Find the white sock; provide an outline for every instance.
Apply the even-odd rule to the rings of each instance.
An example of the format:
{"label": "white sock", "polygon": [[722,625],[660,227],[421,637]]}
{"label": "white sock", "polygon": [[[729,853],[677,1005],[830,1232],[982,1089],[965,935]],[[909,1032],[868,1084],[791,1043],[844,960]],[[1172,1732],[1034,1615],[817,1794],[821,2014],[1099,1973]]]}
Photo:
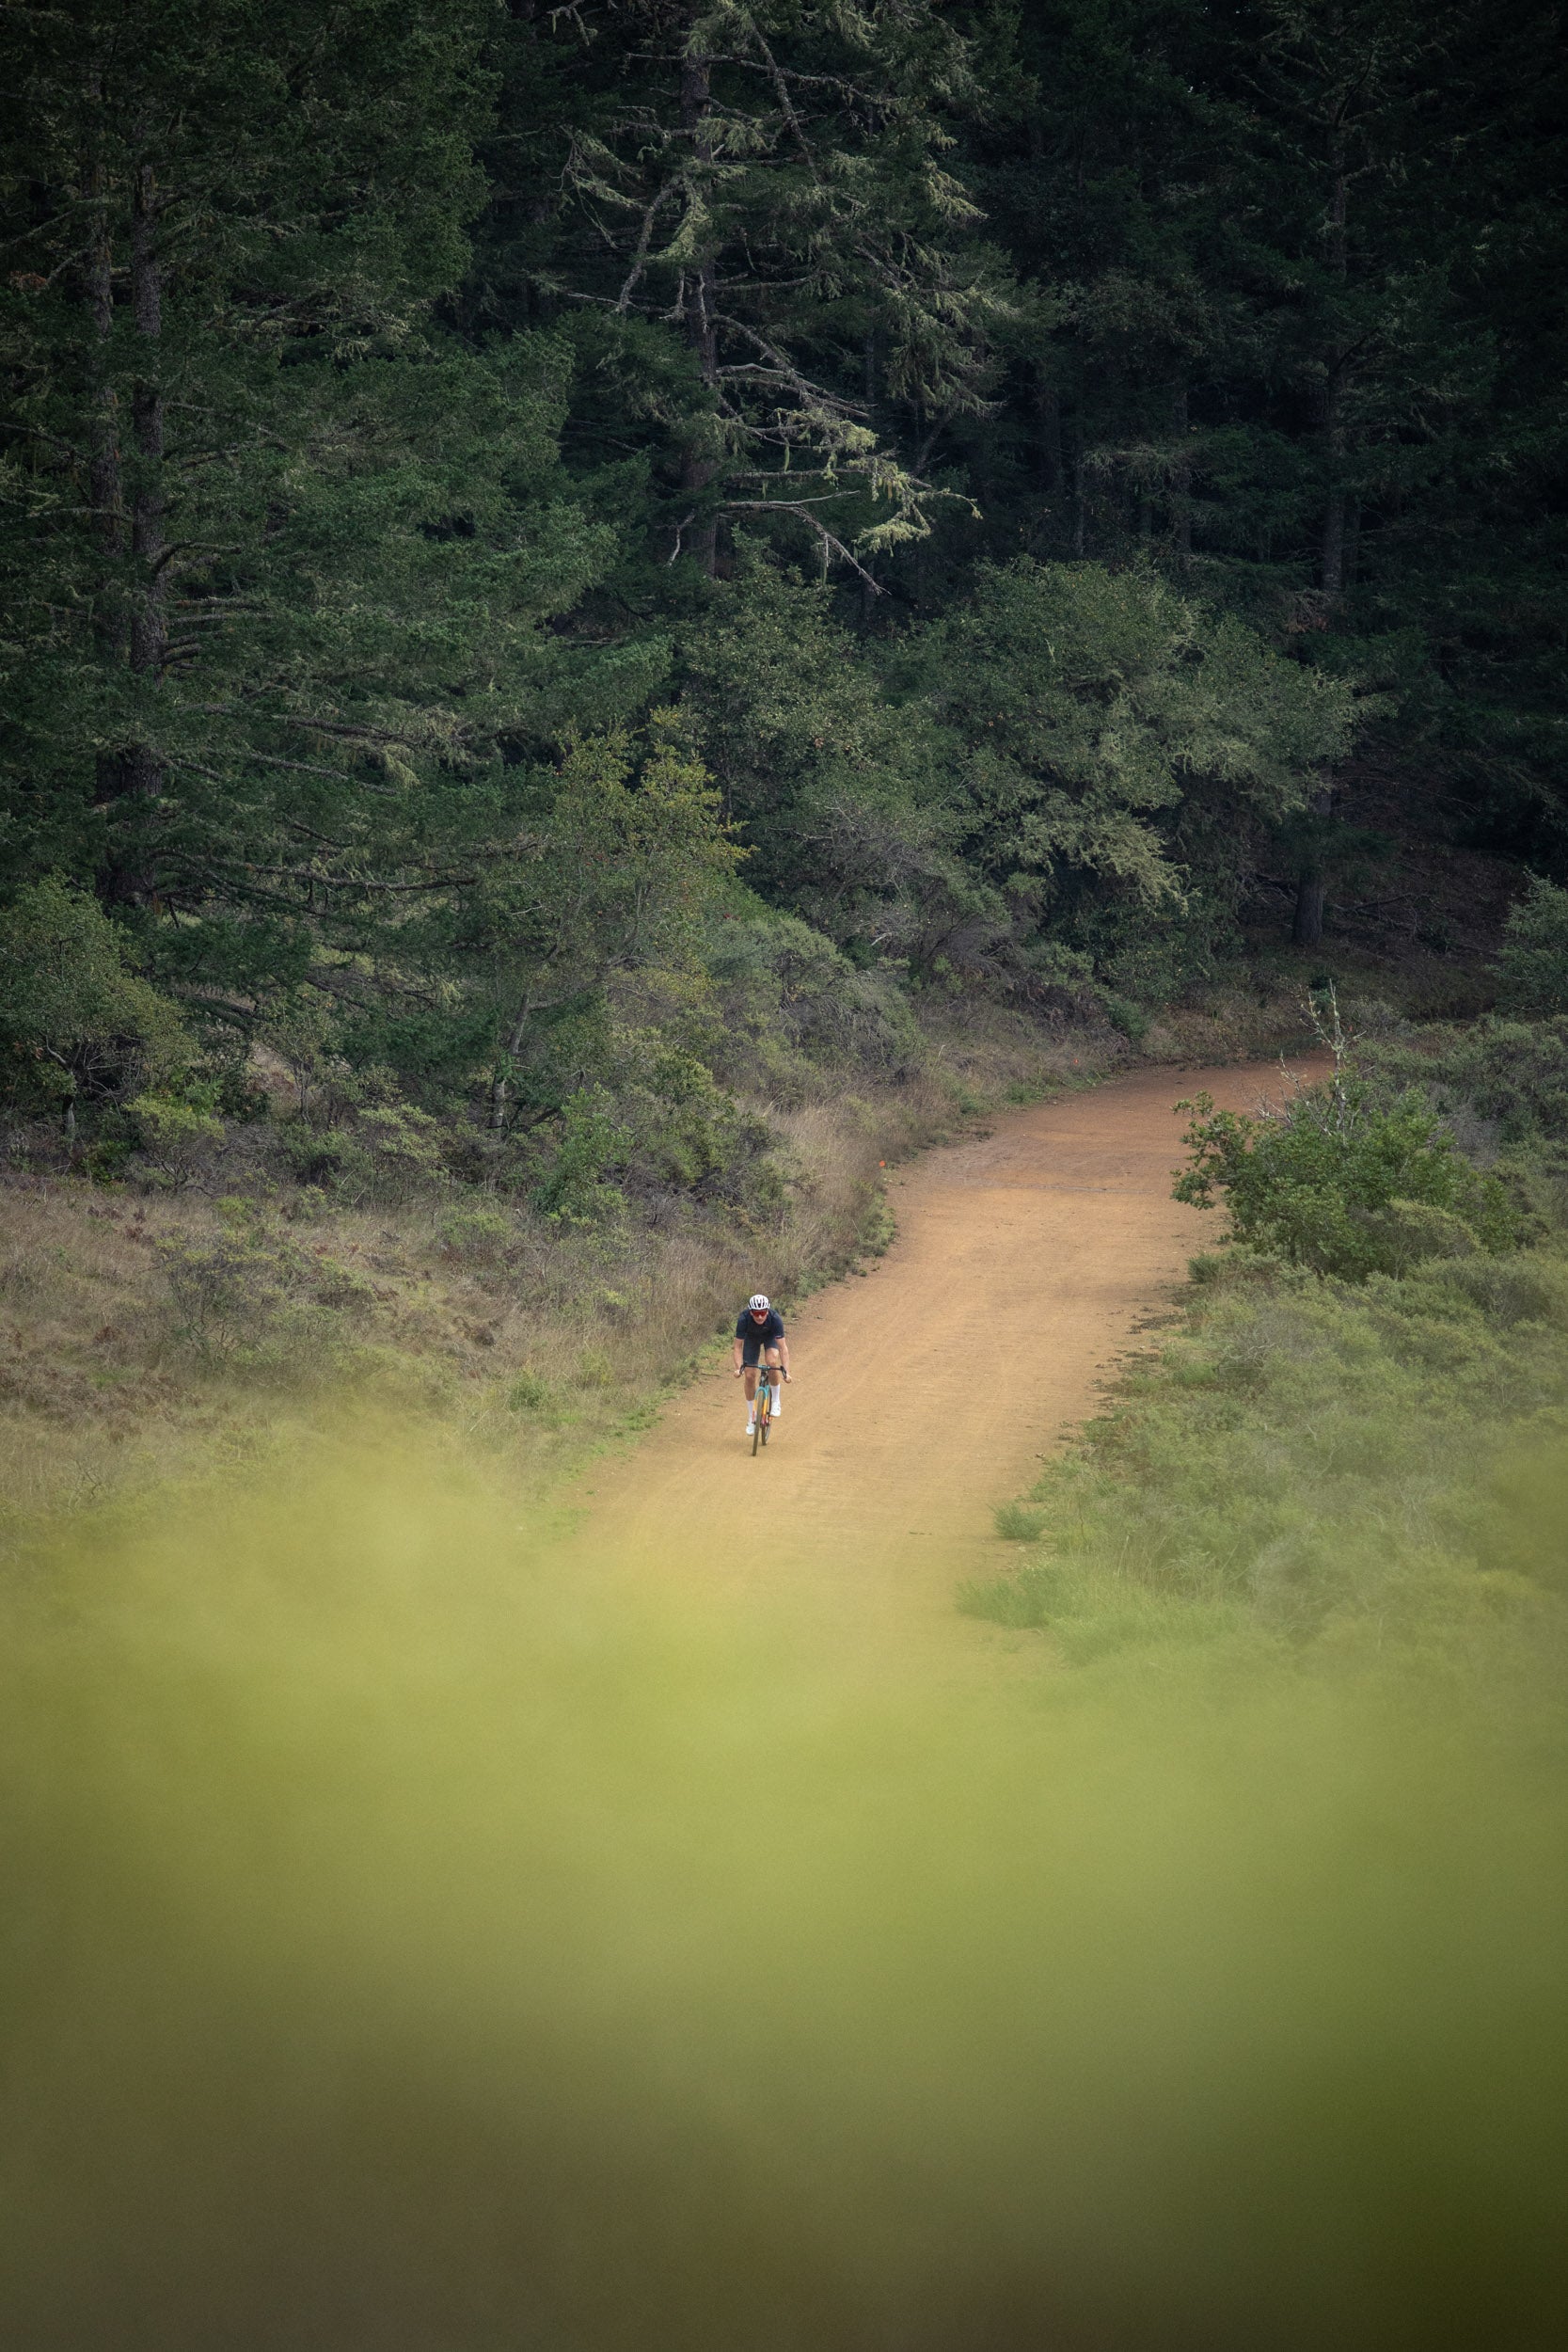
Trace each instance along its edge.
{"label": "white sock", "polygon": [[770,1411],[771,1417],[777,1418],[782,1410],[782,1383],[777,1382],[772,1385]]}

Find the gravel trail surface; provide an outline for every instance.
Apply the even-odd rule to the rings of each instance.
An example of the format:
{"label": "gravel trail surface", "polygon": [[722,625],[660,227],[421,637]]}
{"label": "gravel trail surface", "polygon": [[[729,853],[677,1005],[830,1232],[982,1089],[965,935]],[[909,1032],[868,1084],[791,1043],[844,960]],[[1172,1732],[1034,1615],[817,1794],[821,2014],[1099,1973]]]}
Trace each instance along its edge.
{"label": "gravel trail surface", "polygon": [[1169,1198],[1184,1122],[1174,1103],[1203,1089],[1238,1110],[1282,1092],[1277,1063],[1181,1072],[1160,1068],[1000,1119],[989,1136],[935,1150],[890,1175],[898,1238],[867,1273],[826,1288],[788,1318],[793,1376],[769,1447],[754,1459],[744,1433],[745,1401],[728,1365],[705,1371],[636,1447],[588,1473],[586,1544],[613,1547],[636,1570],[778,1603],[813,1640],[966,1652],[1016,1648],[1019,1640],[957,1616],[952,1597],[961,1577],[999,1573],[1019,1556],[991,1532],[993,1506],[1028,1489],[1064,1431],[1094,1412],[1103,1382],[1219,1222]]}

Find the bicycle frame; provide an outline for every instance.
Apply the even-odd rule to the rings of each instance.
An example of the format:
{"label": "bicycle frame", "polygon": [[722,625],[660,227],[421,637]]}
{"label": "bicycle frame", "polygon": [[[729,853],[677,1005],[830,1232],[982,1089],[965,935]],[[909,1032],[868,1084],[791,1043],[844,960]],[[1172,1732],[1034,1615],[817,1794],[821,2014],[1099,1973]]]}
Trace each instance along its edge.
{"label": "bicycle frame", "polygon": [[757,1365],[758,1379],[753,1406],[752,1454],[756,1454],[759,1446],[766,1446],[772,1414],[774,1384],[782,1375],[779,1368],[770,1367],[764,1361]]}

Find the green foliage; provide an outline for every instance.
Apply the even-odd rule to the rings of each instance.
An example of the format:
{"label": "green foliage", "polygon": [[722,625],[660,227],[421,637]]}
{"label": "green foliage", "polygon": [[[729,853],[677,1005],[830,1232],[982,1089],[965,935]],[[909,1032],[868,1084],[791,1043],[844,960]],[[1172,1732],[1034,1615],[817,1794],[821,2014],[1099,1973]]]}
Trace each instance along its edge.
{"label": "green foliage", "polygon": [[1359,1281],[1375,1272],[1400,1272],[1425,1257],[1463,1254],[1478,1247],[1506,1250],[1519,1240],[1518,1220],[1499,1182],[1470,1168],[1434,1111],[1414,1091],[1382,1106],[1368,1080],[1340,1075],[1324,1087],[1304,1090],[1285,1112],[1254,1118],[1216,1108],[1206,1093],[1180,1106],[1195,1113],[1185,1134],[1190,1164],[1173,1187],[1174,1198],[1207,1210],[1224,1200],[1236,1240],[1322,1273]]}
{"label": "green foliage", "polygon": [[464,1202],[442,1211],[436,1223],[443,1248],[454,1257],[478,1263],[493,1264],[500,1261],[516,1239],[515,1220],[501,1208]]}
{"label": "green foliage", "polygon": [[1038,1540],[1047,1524],[1047,1513],[1042,1509],[1013,1500],[997,1506],[993,1516],[997,1534],[1009,1542],[1031,1543]]}
{"label": "green foliage", "polygon": [[[1568,1267],[1556,1250],[1427,1261],[1403,1277],[1374,1275],[1354,1290],[1253,1263],[1227,1263],[1193,1295],[1185,1327],[1089,1430],[1079,1452],[1049,1469],[1015,1524],[1037,1552],[1017,1574],[967,1589],[961,1605],[1005,1625],[1048,1629],[1071,1661],[1175,1642],[1226,1646],[1256,1664],[1259,1642],[1276,1641],[1327,1671],[1344,1660],[1465,1673],[1559,1676],[1568,1631],[1560,1603],[1560,1534],[1540,1503],[1560,1489],[1568,1406]],[[1499,1527],[1496,1503],[1528,1465],[1523,1495]]]}
{"label": "green foliage", "polygon": [[494,309],[518,277],[563,294],[587,320],[582,408],[595,437],[612,435],[622,486],[642,493],[660,566],[712,576],[721,523],[733,518],[863,579],[886,552],[923,534],[927,509],[942,496],[863,399],[864,347],[885,401],[949,415],[977,415],[984,405],[990,334],[1010,310],[1004,272],[975,236],[980,215],[948,166],[945,112],[976,100],[967,43],[933,0],[904,0],[895,10],[780,4],[672,10],[653,0],[609,6],[529,12],[504,49],[499,130],[512,182],[526,156],[538,196],[525,210],[499,204],[481,230],[481,280]]}
{"label": "green foliage", "polygon": [[550,1409],[555,1401],[554,1392],[549,1383],[540,1375],[525,1369],[515,1376],[508,1391],[507,1402],[510,1409],[515,1412],[542,1413]]}
{"label": "green foliage", "polygon": [[718,911],[704,955],[724,1025],[712,1049],[726,1067],[762,1069],[770,1092],[787,1097],[800,1085],[835,1068],[854,1067],[889,1081],[908,1077],[918,1067],[924,1051],[920,1033],[895,973],[883,967],[863,970],[821,932],[800,920],[749,900]]}
{"label": "green foliage", "polygon": [[31,1096],[49,1102],[115,1098],[188,1067],[194,1048],[178,1009],[138,974],[132,944],[91,899],[52,876],[23,890],[0,917],[0,1083],[25,1101]]}
{"label": "green foliage", "polygon": [[[1539,51],[1458,0],[1428,40],[1408,9],[1275,6],[1243,22],[1182,5],[683,8],[650,0],[500,11],[483,0],[342,0],[326,37],[309,0],[75,0],[10,11],[1,99],[0,843],[15,899],[0,1002],[5,1087],[36,1110],[166,1098],[164,1173],[196,1167],[182,1071],[235,1076],[213,1116],[242,1117],[251,1043],[282,1056],[305,1125],[278,1148],[345,1199],[454,1177],[555,1201],[723,1200],[766,1185],[752,1099],[796,1101],[838,1073],[897,1078],[921,1059],[911,994],[985,990],[1142,1035],[1150,1011],[1217,969],[1259,871],[1345,872],[1377,842],[1346,802],[1355,743],[1420,740],[1419,824],[1443,794],[1548,866],[1567,830],[1553,781],[1560,705],[1560,224]],[[1505,1006],[1555,1006],[1551,884],[1517,914],[1504,954]],[[1387,1263],[1437,1232],[1386,1209]],[[87,1138],[103,1172],[135,1141],[130,1117]],[[584,1102],[626,1137],[591,1171]]]}
{"label": "green foliage", "polygon": [[1279,657],[1241,623],[1180,595],[1152,573],[1113,572],[1100,564],[1040,564],[1022,558],[1006,568],[981,572],[972,606],[919,636],[910,652],[939,710],[961,739],[970,814],[966,848],[999,884],[1041,905],[1055,900],[1074,874],[1115,886],[1140,914],[1181,894],[1175,855],[1218,807],[1230,826],[1251,816],[1275,817],[1299,803],[1318,768],[1343,756],[1352,736],[1352,696],[1342,684]]}
{"label": "green foliage", "polygon": [[1498,959],[1500,978],[1499,1004],[1504,1010],[1528,1020],[1568,1013],[1568,892],[1537,876],[1530,878],[1526,895],[1511,911],[1505,924],[1502,947]]}
{"label": "green foliage", "polygon": [[1568,1136],[1568,1020],[1558,1018],[1530,1023],[1491,1017],[1458,1030],[1433,1030],[1407,1041],[1360,1041],[1357,1046],[1357,1063],[1384,1088],[1420,1087],[1443,1116],[1471,1125],[1481,1141],[1489,1132],[1503,1144]]}
{"label": "green foliage", "polygon": [[241,1197],[219,1200],[217,1231],[172,1232],[156,1243],[158,1259],[169,1290],[175,1340],[206,1363],[238,1376],[297,1382],[338,1377],[351,1346],[350,1330],[360,1329],[375,1300],[374,1285],[360,1268],[336,1257],[324,1246],[308,1248],[293,1236],[271,1210]]}
{"label": "green foliage", "polygon": [[284,1126],[278,1137],[281,1152],[298,1181],[355,1204],[375,1199],[401,1200],[442,1184],[446,1176],[443,1128],[437,1119],[415,1106],[396,1102],[370,1104],[339,1124],[319,1128],[297,1121]]}
{"label": "green foliage", "polygon": [[954,854],[958,820],[942,742],[920,703],[894,703],[834,615],[830,592],[770,572],[753,550],[745,550],[736,589],[682,648],[685,691],[729,807],[754,850],[747,877],[754,887],[865,961],[906,956],[927,961],[959,926],[978,920],[993,929],[1000,908]]}
{"label": "green foliage", "polygon": [[632,1143],[631,1131],[618,1122],[603,1091],[583,1089],[571,1096],[563,1106],[554,1163],[535,1197],[540,1209],[569,1221],[590,1222],[616,1217],[625,1208],[625,1193],[605,1179],[610,1173],[625,1168]]}
{"label": "green foliage", "polygon": [[150,1171],[167,1184],[180,1187],[196,1180],[225,1139],[225,1125],[215,1113],[216,1089],[209,1084],[187,1088],[182,1094],[143,1092],[125,1105],[141,1152]]}
{"label": "green foliage", "polygon": [[196,1352],[214,1360],[252,1361],[292,1305],[302,1302],[311,1268],[306,1252],[272,1221],[241,1200],[222,1203],[223,1229],[208,1238],[170,1235],[156,1246],[177,1316],[176,1335]]}
{"label": "green foliage", "polygon": [[910,960],[922,971],[1048,983],[1067,932],[1101,960],[1127,961],[1118,1001],[1168,977],[1134,965],[1164,930],[1189,961],[1210,944],[1239,882],[1247,825],[1272,820],[1303,800],[1320,768],[1343,756],[1353,736],[1354,700],[1346,685],[1274,653],[1257,633],[1144,573],[1023,561],[978,574],[973,596],[948,616],[890,642],[871,669],[832,617],[826,591],[783,581],[751,559],[735,595],[685,649],[687,691],[730,805],[757,849],[754,883],[793,905],[852,954]]}

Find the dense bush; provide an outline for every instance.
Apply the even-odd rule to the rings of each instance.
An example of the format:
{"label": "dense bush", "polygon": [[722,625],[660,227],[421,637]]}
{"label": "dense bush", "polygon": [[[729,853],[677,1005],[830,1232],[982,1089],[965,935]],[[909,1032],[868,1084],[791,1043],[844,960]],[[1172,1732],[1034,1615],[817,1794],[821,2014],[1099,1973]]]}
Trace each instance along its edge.
{"label": "dense bush", "polygon": [[1568,891],[1532,876],[1524,898],[1512,910],[1505,924],[1502,947],[1498,959],[1500,977],[1499,1003],[1504,1009],[1531,1019],[1568,1013]]}
{"label": "dense bush", "polygon": [[1495,1016],[1460,1028],[1422,1030],[1406,1039],[1362,1041],[1357,1047],[1357,1065],[1384,1096],[1415,1087],[1455,1130],[1465,1150],[1483,1157],[1492,1148],[1568,1137],[1568,1017],[1559,1015],[1533,1022]]}
{"label": "dense bush", "polygon": [[1340,1074],[1328,1086],[1304,1090],[1283,1113],[1252,1118],[1217,1108],[1206,1093],[1185,1105],[1196,1114],[1185,1134],[1191,1162],[1175,1185],[1175,1198],[1205,1209],[1225,1202],[1236,1240],[1322,1274],[1360,1280],[1374,1273],[1400,1273],[1424,1258],[1512,1248],[1520,1239],[1519,1217],[1499,1180],[1471,1168],[1435,1111],[1414,1089],[1384,1104],[1369,1080]]}
{"label": "dense bush", "polygon": [[139,974],[131,940],[90,898],[52,877],[23,890],[0,917],[0,1088],[24,1104],[55,1105],[117,1100],[188,1067],[195,1051],[182,1012]]}

